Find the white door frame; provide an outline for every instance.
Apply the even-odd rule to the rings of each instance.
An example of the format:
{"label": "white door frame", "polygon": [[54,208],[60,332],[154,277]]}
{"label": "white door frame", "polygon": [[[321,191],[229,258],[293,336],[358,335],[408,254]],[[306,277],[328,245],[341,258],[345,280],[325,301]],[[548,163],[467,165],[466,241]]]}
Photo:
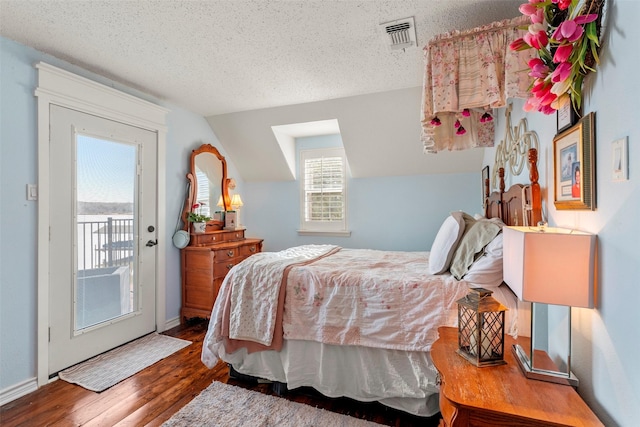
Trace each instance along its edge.
{"label": "white door frame", "polygon": [[49,107],[53,104],[156,132],[158,140],[157,157],[157,221],[158,243],[156,247],[156,328],[157,332],[165,331],[166,321],[166,273],[164,267],[168,240],[166,226],[165,200],[166,196],[166,178],[162,172],[166,161],[166,116],[169,110],[40,61],[35,66],[38,70],[38,86],[34,93],[38,98],[38,225],[37,298],[37,382],[39,387],[48,383],[49,303],[49,239],[50,191],[48,179],[50,173],[49,160]]}

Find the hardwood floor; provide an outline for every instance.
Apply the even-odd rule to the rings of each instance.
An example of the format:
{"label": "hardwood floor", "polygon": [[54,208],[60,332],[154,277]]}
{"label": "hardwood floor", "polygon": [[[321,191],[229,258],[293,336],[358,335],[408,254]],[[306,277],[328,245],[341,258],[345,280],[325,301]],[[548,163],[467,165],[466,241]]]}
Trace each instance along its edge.
{"label": "hardwood floor", "polygon": [[[206,321],[195,321],[169,330],[164,334],[192,341],[191,345],[103,392],[96,393],[61,380],[49,384],[0,408],[0,423],[3,427],[16,426],[70,426],[74,425],[95,426],[159,426],[196,396],[214,380],[269,394],[274,394],[269,384],[254,384],[230,379],[227,364],[221,363],[209,371],[200,361],[200,353],[207,325]],[[283,398],[391,426],[438,426],[439,416],[424,418],[412,416],[377,403],[363,403],[344,398],[331,400],[310,389],[297,389],[284,394]]]}

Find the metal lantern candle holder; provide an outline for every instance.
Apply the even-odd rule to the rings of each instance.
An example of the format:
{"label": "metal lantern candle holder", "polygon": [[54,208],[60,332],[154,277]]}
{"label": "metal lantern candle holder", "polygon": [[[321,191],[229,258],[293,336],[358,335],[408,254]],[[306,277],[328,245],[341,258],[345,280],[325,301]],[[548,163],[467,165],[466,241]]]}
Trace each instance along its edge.
{"label": "metal lantern candle holder", "polygon": [[458,307],[458,348],[457,353],[473,364],[479,367],[492,366],[504,364],[504,335],[505,313],[507,308],[491,296],[492,291],[482,288],[470,289],[469,294],[457,301]]}

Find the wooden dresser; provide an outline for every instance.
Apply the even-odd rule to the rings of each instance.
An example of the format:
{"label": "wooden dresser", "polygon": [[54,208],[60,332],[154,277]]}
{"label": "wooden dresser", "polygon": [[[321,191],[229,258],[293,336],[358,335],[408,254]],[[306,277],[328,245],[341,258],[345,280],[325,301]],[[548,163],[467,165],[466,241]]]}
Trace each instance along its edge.
{"label": "wooden dresser", "polygon": [[262,251],[262,239],[245,238],[245,230],[218,230],[200,234],[191,234],[190,246],[181,250],[182,286],[182,296],[181,321],[192,317],[209,318],[220,287],[224,278],[232,267],[253,254]]}
{"label": "wooden dresser", "polygon": [[525,378],[514,358],[511,348],[514,342],[511,336],[505,336],[505,365],[479,368],[470,363],[457,354],[457,328],[441,327],[439,331],[439,338],[432,347],[431,356],[441,378],[440,407],[443,419],[440,425],[451,426],[598,426],[603,425],[574,389],[567,385],[563,385]]}

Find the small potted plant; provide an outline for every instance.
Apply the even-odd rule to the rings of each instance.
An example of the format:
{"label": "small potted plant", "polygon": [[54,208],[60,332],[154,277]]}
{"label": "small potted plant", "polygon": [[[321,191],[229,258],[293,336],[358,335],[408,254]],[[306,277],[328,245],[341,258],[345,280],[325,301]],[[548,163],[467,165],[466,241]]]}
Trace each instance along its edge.
{"label": "small potted plant", "polygon": [[197,204],[192,205],[192,209],[189,213],[187,218],[189,222],[193,223],[193,232],[199,234],[206,232],[206,224],[211,218],[205,215],[200,214],[199,210],[201,206],[198,202]]}

